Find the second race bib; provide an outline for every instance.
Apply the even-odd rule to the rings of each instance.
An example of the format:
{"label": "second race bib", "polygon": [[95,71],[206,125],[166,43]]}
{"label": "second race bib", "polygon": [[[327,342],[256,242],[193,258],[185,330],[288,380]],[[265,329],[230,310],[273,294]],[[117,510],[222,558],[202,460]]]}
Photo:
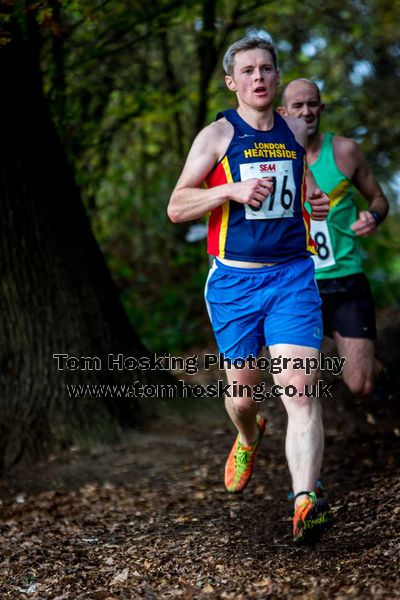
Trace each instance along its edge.
{"label": "second race bib", "polygon": [[317,244],[317,250],[318,254],[313,256],[316,269],[319,269],[335,265],[336,261],[334,256],[333,249],[328,227],[326,221],[315,221],[311,220],[311,236]]}

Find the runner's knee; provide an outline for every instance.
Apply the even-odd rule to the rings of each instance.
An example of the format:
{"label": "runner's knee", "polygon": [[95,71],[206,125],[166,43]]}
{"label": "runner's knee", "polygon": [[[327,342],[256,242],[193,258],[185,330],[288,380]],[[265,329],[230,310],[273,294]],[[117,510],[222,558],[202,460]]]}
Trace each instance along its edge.
{"label": "runner's knee", "polygon": [[314,398],[312,397],[314,378],[301,373],[290,375],[281,385],[285,392],[285,404],[288,411],[300,411],[310,413],[313,403]]}
{"label": "runner's knee", "polygon": [[291,395],[296,396],[300,393],[302,398],[305,394],[305,392],[315,381],[315,375],[307,375],[301,372],[296,374],[296,372],[283,376],[281,375],[276,377],[276,382],[284,388],[291,388]]}
{"label": "runner's knee", "polygon": [[358,395],[363,396],[370,395],[373,391],[373,383],[372,378],[363,372],[352,372],[354,373],[349,373],[344,376],[344,380],[347,386],[354,395]]}
{"label": "runner's knee", "polygon": [[251,396],[248,397],[244,396],[242,397],[237,397],[231,398],[231,405],[235,413],[239,416],[246,414],[251,410],[253,411],[256,410],[256,406]]}

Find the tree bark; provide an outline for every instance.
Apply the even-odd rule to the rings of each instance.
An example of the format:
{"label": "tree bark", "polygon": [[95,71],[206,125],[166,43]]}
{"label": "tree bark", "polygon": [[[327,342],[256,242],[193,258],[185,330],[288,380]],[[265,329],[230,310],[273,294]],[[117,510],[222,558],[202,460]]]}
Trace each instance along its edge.
{"label": "tree bark", "polygon": [[[54,449],[74,444],[117,439],[122,427],[137,422],[139,411],[136,399],[88,398],[70,399],[65,385],[80,383],[111,383],[119,381],[156,380],[155,374],[144,371],[110,371],[107,367],[107,356],[112,353],[138,357],[148,355],[132,328],[120,303],[118,294],[90,228],[74,178],[51,118],[49,108],[42,92],[39,74],[20,32],[14,28],[9,42],[0,48],[0,70],[2,85],[0,97],[0,232],[0,391],[0,465],[7,466],[21,459],[35,459]],[[65,354],[76,357],[99,357],[102,370],[77,369],[59,369],[53,354]]]}
{"label": "tree bark", "polygon": [[210,81],[216,67],[218,55],[216,47],[215,34],[216,0],[205,0],[202,6],[202,17],[203,27],[199,33],[197,50],[200,66],[199,91],[199,101],[195,123],[196,133],[204,127],[207,112]]}

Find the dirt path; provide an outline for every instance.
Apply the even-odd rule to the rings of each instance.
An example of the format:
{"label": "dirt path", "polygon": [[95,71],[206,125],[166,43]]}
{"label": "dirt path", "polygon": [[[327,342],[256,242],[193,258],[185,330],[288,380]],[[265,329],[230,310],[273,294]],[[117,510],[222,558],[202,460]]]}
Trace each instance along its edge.
{"label": "dirt path", "polygon": [[152,422],[147,432],[136,433],[124,446],[85,453],[76,450],[28,470],[18,469],[0,483],[2,504],[0,527],[0,599],[84,599],[103,600],[140,598],[231,599],[297,598],[302,599],[399,598],[400,518],[399,446],[400,438],[399,380],[391,402],[380,406],[372,400],[357,402],[336,382],[333,400],[325,401],[326,447],[324,478],[337,523],[316,548],[294,548],[290,533],[292,504],[286,500],[290,482],[284,457],[285,414],[279,404],[270,402],[261,409],[269,418],[267,433],[259,450],[253,482],[240,498],[224,492],[222,477],[225,459],[235,436],[220,403],[213,401],[188,402],[177,414],[165,403],[161,416]]}

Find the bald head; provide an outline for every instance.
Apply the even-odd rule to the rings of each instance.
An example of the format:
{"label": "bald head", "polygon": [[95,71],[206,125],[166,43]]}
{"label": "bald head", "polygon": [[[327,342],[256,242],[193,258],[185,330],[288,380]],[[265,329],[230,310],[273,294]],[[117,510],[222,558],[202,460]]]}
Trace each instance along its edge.
{"label": "bald head", "polygon": [[325,106],[321,102],[320,90],[315,83],[307,79],[300,78],[292,81],[286,85],[282,94],[282,106],[278,109],[281,114],[301,118],[307,123],[307,133],[309,140],[318,134],[319,128],[320,116]]}
{"label": "bald head", "polygon": [[308,79],[304,78],[298,78],[288,83],[283,90],[281,99],[283,106],[287,107],[288,98],[297,93],[306,91],[313,92],[320,103],[321,103],[321,97],[319,88],[316,83]]}

